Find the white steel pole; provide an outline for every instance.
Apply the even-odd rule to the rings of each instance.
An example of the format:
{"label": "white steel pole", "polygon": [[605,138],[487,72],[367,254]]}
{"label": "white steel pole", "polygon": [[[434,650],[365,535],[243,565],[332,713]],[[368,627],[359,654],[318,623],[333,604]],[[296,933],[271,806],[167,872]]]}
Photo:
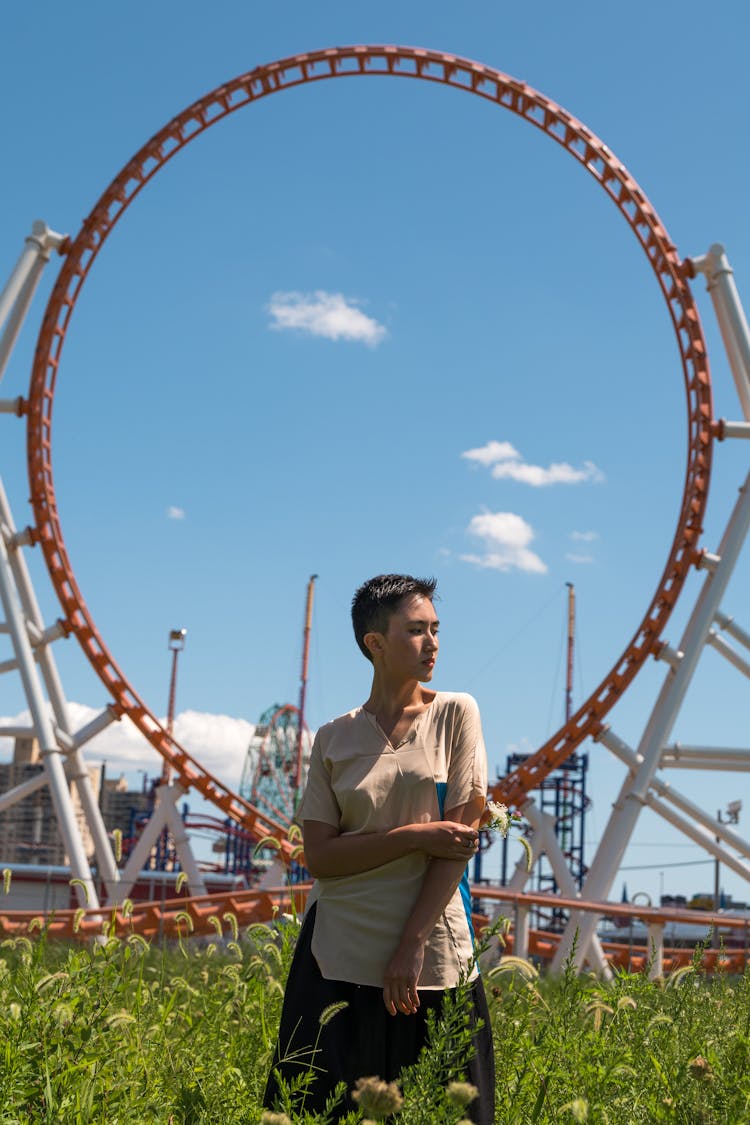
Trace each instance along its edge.
{"label": "white steel pole", "polygon": [[720,628],[728,633],[735,639],[750,651],[750,635],[744,629],[737,625],[733,618],[722,612],[717,612],[716,617],[716,621]]}
{"label": "white steel pole", "polygon": [[734,275],[723,246],[717,243],[711,246],[706,255],[688,260],[693,271],[703,273],[707,280],[707,288],[712,301],[745,419],[750,421],[750,331],[734,280]]}
{"label": "white steel pole", "polygon": [[660,765],[662,768],[705,769],[721,771],[750,771],[750,749],[728,749],[708,747],[694,747],[674,744],[663,749]]}
{"label": "white steel pole", "polygon": [[[558,841],[555,831],[555,820],[551,815],[542,811],[533,800],[524,805],[524,815],[534,830],[534,842],[537,846],[539,853],[544,852],[551,867],[560,892],[565,898],[574,899],[581,897],[579,891]],[[611,979],[612,973],[596,933],[593,934],[589,948],[589,957],[604,979]]]}
{"label": "white steel pole", "polygon": [[[714,855],[719,855],[723,862],[732,863],[727,858],[730,853],[720,845],[719,840],[750,859],[750,843],[725,824],[709,816],[704,810],[660,778],[654,777],[651,783],[649,791],[645,799],[647,804],[690,838]],[[606,730],[600,740],[634,772],[639,763],[638,754],[610,730]],[[750,867],[738,859],[733,869],[745,879],[750,875]],[[678,816],[666,802],[681,810],[686,817]]]}
{"label": "white steel pole", "polygon": [[51,719],[47,711],[19,598],[15,585],[4,537],[0,534],[0,596],[9,628],[34,726],[37,734],[62,839],[69,858],[72,875],[81,882],[76,885],[77,898],[82,906],[99,907],[99,901],[77,824],[70,792],[65,775],[61,752],[54,736]]}
{"label": "white steel pole", "polygon": [[662,975],[663,970],[664,948],[664,922],[652,923],[648,925],[648,945],[651,952],[651,963],[649,973],[649,979],[653,980]]}
{"label": "white steel pole", "polygon": [[143,868],[162,830],[167,825],[168,811],[168,802],[161,800],[167,787],[161,786],[156,789],[156,805],[137,842],[130,855],[121,875],[121,879],[118,888],[119,901],[122,902],[129,894],[140,872]]}
{"label": "white steel pole", "polygon": [[[666,743],[703,649],[710,629],[750,527],[750,475],[743,485],[720,546],[718,564],[708,572],[680,644],[681,657],[676,667],[670,667],[638,749],[640,762],[633,777],[627,781],[613,807],[613,811],[582,890],[581,897],[588,900],[603,900],[607,898],[642,808]],[[574,961],[580,968],[596,925],[596,917],[575,912],[570,918],[552,965],[553,971],[559,971],[576,944]]]}
{"label": "white steel pole", "polygon": [[[65,697],[54,659],[48,645],[43,643],[36,648],[37,660],[43,677],[58,728],[67,739],[71,748],[68,753],[68,777],[75,783],[93,842],[100,875],[106,886],[108,900],[113,897],[115,886],[119,880],[119,874],[98,802],[94,793],[84,757],[73,741]],[[27,626],[32,625],[43,635],[44,624],[21,547],[10,551],[9,560]],[[12,535],[15,531],[9,504],[0,479],[0,520]]]}
{"label": "white steel pole", "polygon": [[186,872],[188,887],[192,895],[196,896],[205,895],[207,891],[203,877],[191,847],[188,833],[183,820],[177,808],[177,801],[185,797],[186,791],[177,785],[170,785],[168,789],[166,822],[171,831],[177,855],[182,868]]}
{"label": "white steel pole", "polygon": [[47,779],[43,771],[33,777],[0,794],[0,811],[3,811],[29,796],[47,784]]}
{"label": "white steel pole", "polygon": [[25,241],[24,249],[5,287],[0,295],[0,327],[6,326],[0,341],[0,380],[4,373],[7,363],[44,268],[54,250],[62,251],[67,237],[54,232],[42,220],[36,220],[32,226],[32,232]]}
{"label": "white steel pole", "polygon": [[747,678],[750,678],[750,663],[737,653],[733,647],[716,631],[711,630],[706,642],[718,652],[731,664]]}

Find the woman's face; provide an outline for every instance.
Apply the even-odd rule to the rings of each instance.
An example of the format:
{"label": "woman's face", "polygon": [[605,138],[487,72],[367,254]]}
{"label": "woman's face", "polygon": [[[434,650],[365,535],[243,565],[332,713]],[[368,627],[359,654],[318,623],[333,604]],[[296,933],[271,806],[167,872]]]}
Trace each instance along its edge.
{"label": "woman's face", "polygon": [[438,632],[439,622],[432,603],[429,599],[420,595],[410,595],[402,599],[390,618],[386,633],[380,635],[384,668],[391,675],[426,682],[431,680],[439,646]]}

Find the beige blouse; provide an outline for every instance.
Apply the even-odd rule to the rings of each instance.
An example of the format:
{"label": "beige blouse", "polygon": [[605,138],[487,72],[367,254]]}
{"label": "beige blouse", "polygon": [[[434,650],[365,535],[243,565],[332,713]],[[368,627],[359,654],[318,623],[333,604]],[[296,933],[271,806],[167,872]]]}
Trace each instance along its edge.
{"label": "beige blouse", "polygon": [[[295,819],[321,821],[338,829],[342,835],[380,831],[410,823],[424,823],[441,819],[443,813],[487,792],[487,761],[476,700],[464,693],[437,692],[431,704],[420,714],[397,748],[393,748],[372,714],[360,707],[321,727],[314,742],[306,788]],[[364,873],[316,880],[308,904],[317,903],[312,950],[324,978],[382,987],[385,968],[396,949],[423,882],[429,859],[424,852],[415,851]],[[467,873],[443,912],[425,948],[424,965],[418,984],[423,990],[454,987],[471,959],[473,943]]]}

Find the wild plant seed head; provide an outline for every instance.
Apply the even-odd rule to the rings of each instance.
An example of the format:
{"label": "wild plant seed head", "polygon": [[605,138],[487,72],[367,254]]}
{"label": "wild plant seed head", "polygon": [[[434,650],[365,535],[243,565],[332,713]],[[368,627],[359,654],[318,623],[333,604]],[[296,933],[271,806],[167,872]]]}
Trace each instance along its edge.
{"label": "wild plant seed head", "polygon": [[446,1096],[449,1102],[454,1106],[463,1108],[468,1105],[477,1098],[479,1092],[476,1086],[470,1083],[459,1081],[454,1081],[448,1084],[446,1092]]}
{"label": "wild plant seed head", "polygon": [[175,890],[176,894],[180,894],[181,890],[183,886],[186,882],[188,877],[186,871],[180,871],[178,874],[175,885]]}
{"label": "wild plant seed head", "polygon": [[562,1109],[569,1109],[574,1120],[579,1123],[588,1121],[589,1111],[588,1102],[583,1098],[576,1098],[576,1099]]}
{"label": "wild plant seed head", "polygon": [[7,895],[10,891],[12,875],[12,869],[5,867],[2,872],[4,889],[4,893]]}
{"label": "wild plant seed head", "polygon": [[232,932],[232,939],[236,942],[238,938],[239,929],[238,920],[236,914],[230,911],[223,913],[223,920],[229,924]]}
{"label": "wild plant seed head", "polygon": [[688,1065],[691,1075],[696,1080],[704,1082],[712,1082],[714,1078],[713,1070],[709,1062],[702,1055],[698,1055],[688,1063]]}
{"label": "wild plant seed head", "polygon": [[398,1086],[395,1082],[387,1083],[374,1076],[359,1078],[352,1093],[352,1097],[359,1105],[363,1112],[377,1120],[381,1120],[391,1114],[397,1113],[402,1107],[403,1099]]}
{"label": "wild plant seed head", "polygon": [[112,833],[114,856],[117,864],[121,863],[122,855],[122,830],[118,828],[115,828]]}
{"label": "wild plant seed head", "polygon": [[348,1001],[340,1001],[328,1005],[321,1013],[318,1020],[319,1025],[322,1027],[326,1026],[338,1013],[349,1006]]}
{"label": "wild plant seed head", "polygon": [[174,918],[175,926],[179,927],[180,923],[184,923],[188,931],[192,932],[194,928],[193,920],[190,914],[185,911],[180,911],[175,914]]}
{"label": "wild plant seed head", "polygon": [[88,906],[90,903],[90,893],[88,884],[83,879],[76,877],[69,879],[69,883],[71,887],[80,886],[83,890],[86,903]]}

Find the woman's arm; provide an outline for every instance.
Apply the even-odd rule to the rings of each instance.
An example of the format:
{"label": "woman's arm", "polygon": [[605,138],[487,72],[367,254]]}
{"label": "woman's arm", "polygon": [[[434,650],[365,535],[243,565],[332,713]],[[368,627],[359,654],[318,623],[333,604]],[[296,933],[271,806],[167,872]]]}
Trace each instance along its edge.
{"label": "woman's arm", "polygon": [[[408,1014],[416,1012],[419,1006],[417,983],[422,969],[425,945],[433,929],[460,882],[468,860],[465,854],[459,861],[454,858],[433,858],[430,863],[419,894],[405,927],[398,947],[385,970],[383,996],[386,1009],[392,1015],[402,1012]],[[462,822],[476,833],[485,804],[484,798],[475,798],[467,804],[451,810],[445,814],[451,821]]]}
{"label": "woman's arm", "polygon": [[413,851],[421,850],[435,859],[465,866],[468,857],[473,856],[478,836],[476,826],[449,816],[443,821],[409,824],[384,831],[360,834],[342,834],[333,826],[320,821],[305,820],[303,828],[305,865],[315,878],[329,878],[360,873],[382,865]]}

